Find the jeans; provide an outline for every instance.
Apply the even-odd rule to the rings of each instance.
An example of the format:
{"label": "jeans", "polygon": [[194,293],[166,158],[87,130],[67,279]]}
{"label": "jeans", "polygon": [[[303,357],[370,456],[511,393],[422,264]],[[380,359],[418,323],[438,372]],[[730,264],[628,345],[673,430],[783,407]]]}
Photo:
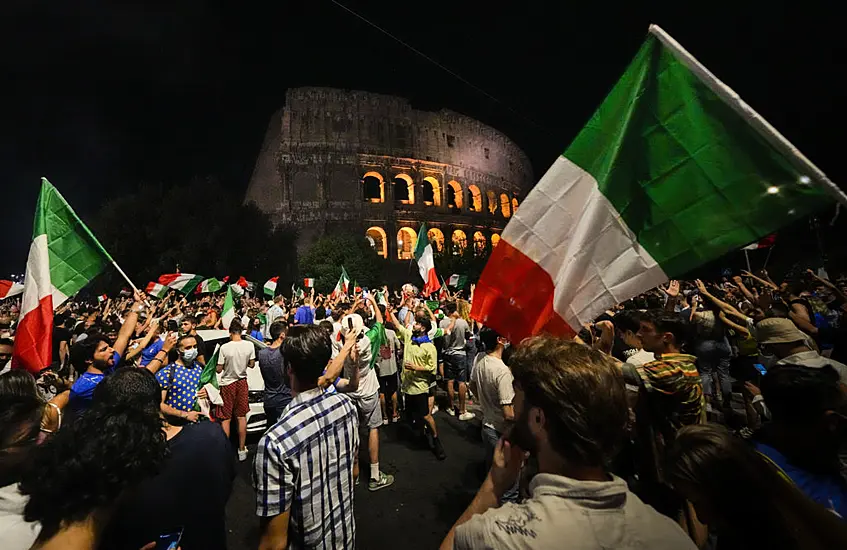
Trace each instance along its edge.
{"label": "jeans", "polygon": [[[486,464],[489,470],[492,464],[493,460],[494,451],[497,444],[502,435],[493,428],[483,424],[482,435],[486,450]],[[501,498],[501,502],[517,502],[519,494],[519,478],[512,488],[508,489]]]}
{"label": "jeans", "polygon": [[718,397],[715,393],[714,380],[717,375],[719,385],[721,402],[727,402],[731,396],[733,378],[730,374],[731,349],[727,340],[725,338],[721,340],[700,340],[695,347],[695,354],[697,358],[697,366],[700,373],[704,394],[714,397]]}

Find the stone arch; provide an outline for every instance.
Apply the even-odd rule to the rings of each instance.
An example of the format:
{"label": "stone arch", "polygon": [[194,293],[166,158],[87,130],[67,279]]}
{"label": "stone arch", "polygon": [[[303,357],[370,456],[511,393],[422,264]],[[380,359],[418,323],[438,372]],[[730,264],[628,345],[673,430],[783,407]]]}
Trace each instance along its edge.
{"label": "stone arch", "polygon": [[414,251],[416,243],[416,233],[411,227],[401,227],[397,234],[398,254],[398,259],[403,260],[410,260],[414,258]]}
{"label": "stone arch", "polygon": [[455,229],[451,237],[453,253],[455,255],[462,255],[467,247],[467,237],[464,231],[460,229]]}
{"label": "stone arch", "polygon": [[444,244],[445,238],[443,233],[440,229],[436,228],[430,228],[427,233],[428,238],[433,247],[434,252],[442,253],[444,249]]}
{"label": "stone arch", "polygon": [[476,231],[473,236],[474,250],[474,256],[484,256],[487,246],[487,239],[481,231]]}
{"label": "stone arch", "polygon": [[507,194],[501,192],[500,199],[500,209],[503,217],[509,218],[511,215],[510,205],[510,201]]}
{"label": "stone arch", "polygon": [[501,238],[499,234],[494,233],[491,237],[491,245],[492,249],[496,247],[499,242],[500,242]]}
{"label": "stone arch", "polygon": [[517,211],[519,204],[517,197],[513,197],[511,201],[511,206],[512,214],[514,215]]}
{"label": "stone arch", "polygon": [[494,214],[497,212],[499,205],[497,197],[495,192],[489,190],[486,194],[487,196],[487,207],[489,213]]}
{"label": "stone arch", "polygon": [[468,210],[474,212],[482,212],[483,208],[483,201],[481,192],[478,186],[472,184],[468,188],[468,200],[469,198]]}
{"label": "stone arch", "polygon": [[411,177],[406,174],[397,174],[392,181],[395,202],[403,204],[414,204],[415,200],[415,194],[414,183]]}
{"label": "stone arch", "polygon": [[448,208],[453,208],[461,210],[463,203],[463,190],[461,184],[454,180],[450,180],[447,185],[447,204]]}
{"label": "stone arch", "polygon": [[384,258],[388,258],[388,245],[386,233],[383,228],[376,226],[369,227],[366,232],[366,237],[378,255]]}
{"label": "stone arch", "polygon": [[427,177],[423,178],[422,187],[422,199],[425,205],[430,206],[441,206],[441,193],[440,184],[436,178],[428,175]]}
{"label": "stone arch", "polygon": [[365,202],[376,203],[381,203],[385,202],[385,191],[384,178],[377,172],[371,171],[364,174],[362,178],[364,197]]}

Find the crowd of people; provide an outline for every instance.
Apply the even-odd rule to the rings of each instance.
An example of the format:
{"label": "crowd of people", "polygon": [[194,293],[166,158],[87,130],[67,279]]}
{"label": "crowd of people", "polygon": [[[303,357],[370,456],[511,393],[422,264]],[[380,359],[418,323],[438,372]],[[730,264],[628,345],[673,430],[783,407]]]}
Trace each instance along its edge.
{"label": "crowd of people", "polygon": [[[400,422],[437,461],[450,454],[439,436],[439,415],[480,422],[488,470],[474,499],[445,536],[441,549],[610,548],[847,549],[847,338],[847,283],[807,271],[778,285],[764,271],[711,281],[673,281],[611,308],[572,337],[539,335],[518,343],[469,317],[474,287],[430,301],[409,284],[399,289],[289,299],[240,296],[233,315],[223,315],[223,296],[170,294],[160,301],[127,292],[113,298],[69,299],[54,313],[53,362],[37,374],[10,367],[19,307],[7,300],[0,315],[0,548],[148,548],[175,539],[184,550],[226,548],[225,506],[232,490],[236,460],[247,460],[248,370],[257,368],[264,381],[263,403],[267,424],[252,461],[261,548],[356,548],[355,491],[362,473],[369,492],[390,488],[396,479],[380,467],[382,426]],[[197,331],[227,330],[228,342],[212,350]],[[359,465],[361,438],[367,438],[367,468]]]}

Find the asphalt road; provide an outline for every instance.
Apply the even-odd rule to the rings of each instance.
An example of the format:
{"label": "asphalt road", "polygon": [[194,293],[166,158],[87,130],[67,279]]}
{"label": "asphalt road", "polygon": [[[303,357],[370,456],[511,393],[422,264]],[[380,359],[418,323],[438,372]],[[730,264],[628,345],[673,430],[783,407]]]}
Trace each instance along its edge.
{"label": "asphalt road", "polygon": [[[412,440],[410,432],[402,423],[382,427],[380,434],[380,469],[396,476],[395,485],[373,493],[367,491],[367,445],[364,431],[360,453],[362,480],[355,494],[355,514],[357,525],[357,545],[360,550],[399,548],[403,550],[436,549],[449,529],[471,501],[481,482],[484,471],[484,451],[480,436],[479,412],[472,406],[468,409],[477,413],[477,419],[463,422],[442,412],[435,414],[437,426],[448,458],[440,463],[429,450]],[[230,550],[255,549],[259,540],[258,521],[255,515],[255,496],[251,482],[252,462],[259,436],[248,437],[249,459],[237,465],[237,475],[227,509],[228,546]]]}

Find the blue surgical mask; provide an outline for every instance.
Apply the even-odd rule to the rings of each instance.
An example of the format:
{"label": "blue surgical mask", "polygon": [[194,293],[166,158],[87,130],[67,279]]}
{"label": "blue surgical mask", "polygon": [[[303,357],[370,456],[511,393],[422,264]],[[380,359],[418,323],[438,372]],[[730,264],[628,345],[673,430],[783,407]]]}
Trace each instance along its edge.
{"label": "blue surgical mask", "polygon": [[182,354],[183,361],[186,363],[192,363],[197,358],[198,354],[198,350],[194,347],[193,349],[185,350]]}

